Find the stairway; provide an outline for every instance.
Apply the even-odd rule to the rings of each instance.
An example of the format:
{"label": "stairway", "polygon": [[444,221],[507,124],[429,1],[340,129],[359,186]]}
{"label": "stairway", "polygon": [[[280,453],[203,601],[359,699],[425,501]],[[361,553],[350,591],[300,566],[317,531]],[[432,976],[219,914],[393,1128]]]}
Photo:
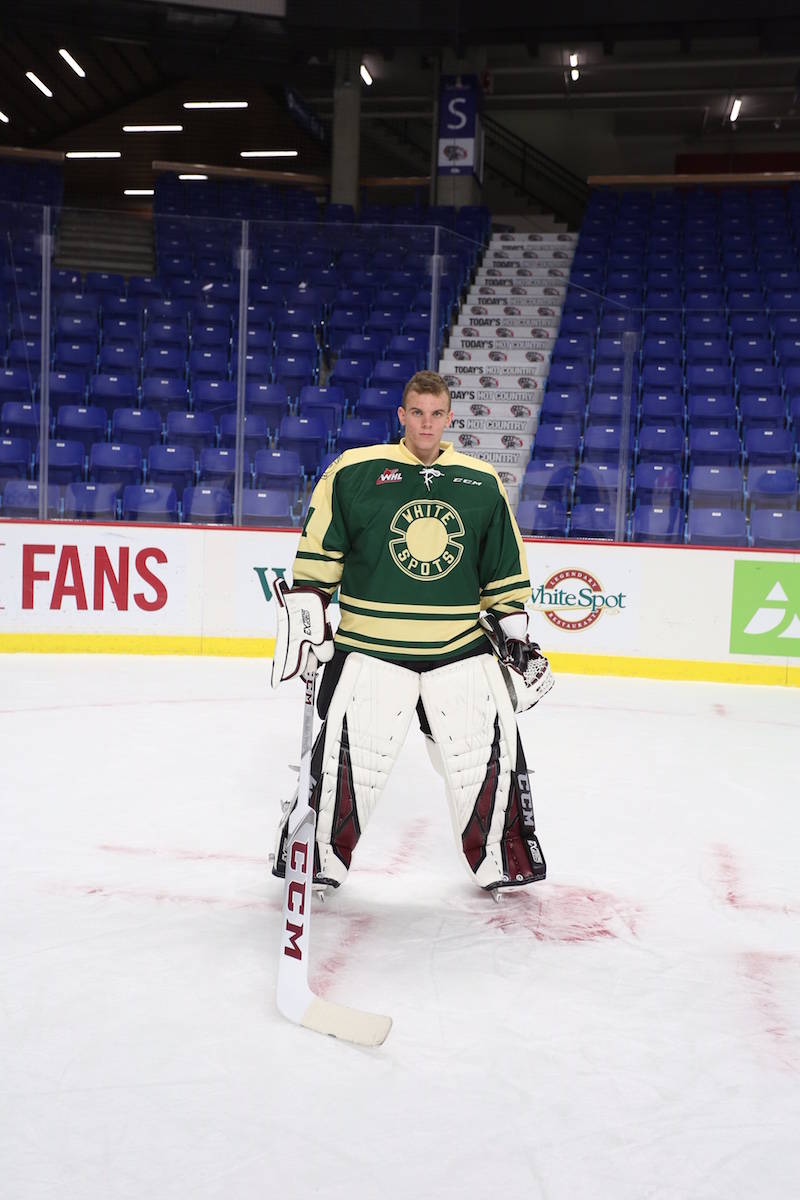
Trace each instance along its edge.
{"label": "stairway", "polygon": [[149,216],[136,216],[106,211],[73,209],[63,210],[56,237],[55,267],[74,267],[84,271],[91,270],[117,272],[126,275],[151,275],[154,271],[155,265],[152,221]]}

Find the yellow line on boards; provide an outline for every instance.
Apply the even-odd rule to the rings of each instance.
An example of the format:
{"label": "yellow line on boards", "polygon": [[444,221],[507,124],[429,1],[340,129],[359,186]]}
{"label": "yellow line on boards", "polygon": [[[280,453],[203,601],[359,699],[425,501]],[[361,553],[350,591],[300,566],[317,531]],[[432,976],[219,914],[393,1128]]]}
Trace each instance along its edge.
{"label": "yellow line on boards", "polygon": [[[247,657],[272,657],[275,638],[76,634],[0,634],[0,653],[82,653],[160,655],[193,655]],[[548,656],[555,673],[651,678],[656,679],[778,685],[800,687],[800,666],[776,663],[726,662],[553,652]]]}
{"label": "yellow line on boards", "polygon": [[547,655],[555,674],[559,672],[594,675],[637,677],[658,679],[776,685],[800,686],[800,668],[775,663],[721,662],[620,656],[588,655],[555,652]]}
{"label": "yellow line on boards", "polygon": [[241,657],[271,657],[274,651],[275,638],[227,637],[200,637],[132,635],[56,634],[0,634],[0,652],[19,653],[89,653],[112,654],[232,656]]}

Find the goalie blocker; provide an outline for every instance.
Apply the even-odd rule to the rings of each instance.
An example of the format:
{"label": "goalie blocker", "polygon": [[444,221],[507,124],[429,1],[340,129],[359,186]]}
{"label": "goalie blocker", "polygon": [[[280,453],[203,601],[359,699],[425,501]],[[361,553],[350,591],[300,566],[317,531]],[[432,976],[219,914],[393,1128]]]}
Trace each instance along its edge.
{"label": "goalie blocker", "polygon": [[[337,886],[346,878],[356,846],[373,813],[414,716],[418,711],[433,763],[443,777],[454,834],[464,864],[477,885],[487,890],[527,884],[546,877],[546,864],[535,830],[531,784],[516,724],[514,702],[498,661],[486,652],[443,666],[417,664],[418,670],[355,652],[337,656],[328,671],[340,671],[331,697],[326,677],[319,702],[323,723],[313,749],[311,807],[317,812],[314,882]],[[288,808],[279,827],[273,873],[285,875],[286,830],[292,808]]]}

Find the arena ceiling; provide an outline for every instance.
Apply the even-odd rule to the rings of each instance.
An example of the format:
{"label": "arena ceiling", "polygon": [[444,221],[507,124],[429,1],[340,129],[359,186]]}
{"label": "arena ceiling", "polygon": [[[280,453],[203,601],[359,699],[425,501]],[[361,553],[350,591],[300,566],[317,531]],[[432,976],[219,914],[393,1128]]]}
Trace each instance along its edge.
{"label": "arena ceiling", "polygon": [[[231,164],[233,150],[267,121],[286,84],[292,86],[324,116],[331,112],[335,52],[339,47],[359,46],[375,83],[362,91],[363,118],[429,115],[442,54],[469,56],[486,73],[488,110],[592,109],[610,113],[618,134],[646,133],[654,128],[695,139],[725,129],[734,96],[743,100],[739,128],[762,132],[774,148],[800,136],[800,14],[795,3],[730,1],[724,6],[661,0],[616,0],[608,3],[568,0],[546,5],[514,0],[493,4],[475,0],[214,0],[173,3],[166,0],[26,0],[0,18],[0,110],[9,120],[0,125],[0,141],[7,145],[63,149],[84,143],[94,129],[111,129],[116,113],[150,122],[174,120],[179,98],[227,98],[241,88],[264,98],[264,109],[247,117],[197,126],[183,138],[138,143],[138,156]],[[65,47],[86,73],[80,78],[58,53]],[[48,98],[25,75],[34,73],[54,94]],[[578,54],[579,79],[570,79],[569,54]],[[325,153],[318,148],[312,168],[318,168]]]}

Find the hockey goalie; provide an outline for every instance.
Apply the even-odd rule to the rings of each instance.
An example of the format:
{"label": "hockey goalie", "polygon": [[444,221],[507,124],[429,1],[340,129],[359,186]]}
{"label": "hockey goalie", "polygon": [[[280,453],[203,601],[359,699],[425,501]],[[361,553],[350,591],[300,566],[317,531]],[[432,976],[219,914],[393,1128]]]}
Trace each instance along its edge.
{"label": "hockey goalie", "polygon": [[[532,795],[515,715],[535,705],[554,685],[549,663],[528,636],[525,604],[531,597],[524,547],[505,492],[494,468],[440,440],[452,417],[448,388],[439,374],[419,371],[406,385],[398,414],[405,435],[399,442],[346,451],[328,468],[313,491],[293,568],[293,586],[277,583],[278,621],[272,685],[325,668],[317,700],[322,725],[312,751],[310,804],[316,813],[315,884],[341,886],[413,719],[419,719],[434,766],[442,776],[458,850],[474,883],[489,891],[528,884],[546,877],[545,859],[535,830]],[[285,874],[286,832],[292,805],[287,806],[279,829],[273,872]],[[334,640],[326,617],[327,604],[338,587],[341,618]]]}

